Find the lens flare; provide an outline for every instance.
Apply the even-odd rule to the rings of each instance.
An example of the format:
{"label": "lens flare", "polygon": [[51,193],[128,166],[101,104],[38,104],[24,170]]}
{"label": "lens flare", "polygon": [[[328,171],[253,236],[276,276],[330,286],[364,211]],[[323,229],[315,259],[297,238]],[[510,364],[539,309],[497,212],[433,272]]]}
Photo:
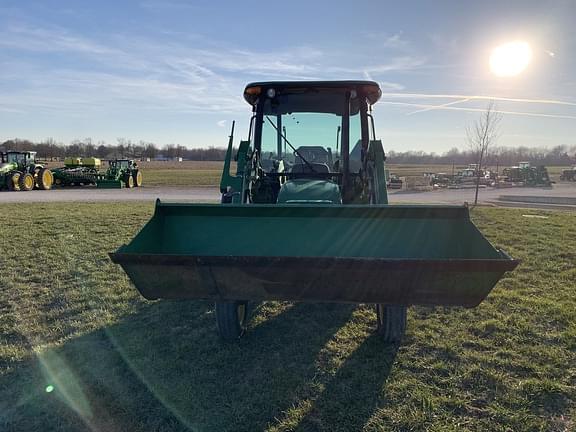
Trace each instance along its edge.
{"label": "lens flare", "polygon": [[490,59],[490,69],[496,76],[503,77],[512,77],[518,75],[526,69],[532,60],[532,50],[529,44],[523,41],[514,41],[497,47],[493,50]]}

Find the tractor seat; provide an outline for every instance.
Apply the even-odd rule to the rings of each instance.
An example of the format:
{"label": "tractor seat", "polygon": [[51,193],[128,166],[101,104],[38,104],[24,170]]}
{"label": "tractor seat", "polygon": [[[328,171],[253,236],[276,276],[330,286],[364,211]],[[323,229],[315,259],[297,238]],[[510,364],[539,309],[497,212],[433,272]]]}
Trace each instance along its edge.
{"label": "tractor seat", "polygon": [[327,164],[323,163],[310,163],[310,165],[306,164],[299,164],[292,165],[291,173],[296,173],[300,174],[305,173],[329,173],[330,170]]}

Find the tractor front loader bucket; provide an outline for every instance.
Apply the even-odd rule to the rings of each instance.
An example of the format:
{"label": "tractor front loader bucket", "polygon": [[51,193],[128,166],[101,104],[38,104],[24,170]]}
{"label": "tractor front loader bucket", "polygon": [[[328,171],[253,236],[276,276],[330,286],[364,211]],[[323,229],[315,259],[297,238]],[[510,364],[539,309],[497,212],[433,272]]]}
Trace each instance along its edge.
{"label": "tractor front loader bucket", "polygon": [[467,207],[452,206],[419,206],[249,205],[211,205],[162,203],[158,200],[154,216],[132,242],[110,255],[113,261],[121,265],[142,295],[148,299],[167,298],[228,300],[274,300],[323,302],[381,303],[403,305],[421,304],[475,306],[483,300],[506,271],[513,270],[518,264],[502,251],[494,248],[470,221]]}

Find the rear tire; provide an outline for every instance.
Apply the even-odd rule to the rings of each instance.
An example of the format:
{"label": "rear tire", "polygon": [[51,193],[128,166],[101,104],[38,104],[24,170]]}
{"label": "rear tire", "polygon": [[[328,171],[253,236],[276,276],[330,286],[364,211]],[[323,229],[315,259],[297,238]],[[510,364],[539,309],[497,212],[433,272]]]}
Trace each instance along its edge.
{"label": "rear tire", "polygon": [[403,306],[376,304],[377,324],[377,332],[383,338],[385,342],[399,344],[402,340],[406,331],[407,315],[407,307]]}
{"label": "rear tire", "polygon": [[20,189],[19,185],[19,181],[21,174],[22,173],[16,172],[11,174],[10,174],[8,179],[7,182],[7,186],[9,191],[19,191]]}
{"label": "rear tire", "polygon": [[249,317],[248,302],[246,301],[232,301],[228,302],[215,302],[215,311],[218,334],[224,340],[230,341],[239,339],[244,334]]}
{"label": "rear tire", "polygon": [[143,179],[141,171],[138,170],[133,174],[134,184],[135,187],[141,187]]}
{"label": "rear tire", "polygon": [[50,190],[54,182],[54,176],[50,170],[46,168],[43,168],[38,171],[36,179],[36,184],[38,189],[43,190]]}
{"label": "rear tire", "polygon": [[34,188],[35,182],[34,177],[32,174],[28,173],[22,173],[19,178],[18,183],[19,189],[22,191],[30,191]]}

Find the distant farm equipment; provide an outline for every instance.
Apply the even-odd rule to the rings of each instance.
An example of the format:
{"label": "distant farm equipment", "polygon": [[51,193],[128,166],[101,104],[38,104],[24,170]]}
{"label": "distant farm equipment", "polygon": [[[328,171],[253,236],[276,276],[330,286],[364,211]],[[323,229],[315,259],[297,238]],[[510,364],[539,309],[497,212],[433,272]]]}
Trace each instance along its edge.
{"label": "distant farm equipment", "polygon": [[129,188],[142,186],[142,173],[135,161],[126,159],[118,159],[109,161],[109,165],[107,170],[104,175],[98,177],[96,184],[98,188],[120,188],[125,187]]}
{"label": "distant farm equipment", "polygon": [[563,170],[560,176],[560,180],[563,181],[576,181],[576,166],[575,166],[570,169],[564,170]]}
{"label": "distant farm equipment", "polygon": [[52,187],[54,178],[52,172],[43,165],[36,163],[36,152],[7,151],[1,154],[0,173],[0,189],[6,189],[12,191],[29,191],[33,189],[48,190]]}
{"label": "distant farm equipment", "polygon": [[455,173],[449,174],[444,172],[429,174],[426,176],[430,178],[430,185],[436,187],[446,187],[455,188],[473,186],[477,182],[482,186],[493,186],[497,175],[484,167],[484,169],[478,168],[478,164],[469,164],[467,167],[460,170]]}
{"label": "distant farm equipment", "polygon": [[[494,187],[512,187],[551,186],[553,182],[551,180],[546,166],[533,166],[528,162],[521,162],[516,166],[508,167],[503,170],[500,176],[497,171],[492,171],[486,168],[480,168],[475,164],[471,164],[466,168],[460,169],[456,172],[449,174],[445,172],[437,173],[425,173],[424,176],[430,179],[430,186],[442,188],[464,188],[474,186],[478,180],[480,186],[485,187],[489,186]],[[576,174],[571,174],[571,170],[565,170],[561,179],[567,179],[574,178],[576,181]]]}
{"label": "distant farm equipment", "polygon": [[543,165],[535,166],[531,166],[530,162],[521,162],[516,166],[504,168],[502,176],[500,180],[506,182],[523,186],[551,186],[552,184],[547,168]]}
{"label": "distant farm equipment", "polygon": [[403,181],[398,175],[394,174],[390,174],[387,180],[387,184],[388,188],[393,189],[402,189],[403,187],[404,182]]}
{"label": "distant farm equipment", "polygon": [[452,184],[454,183],[454,175],[445,173],[441,172],[443,173],[434,173],[427,175],[430,179],[430,186],[441,187],[447,187]]}
{"label": "distant farm equipment", "polygon": [[54,170],[55,184],[59,186],[78,186],[95,185],[99,188],[123,188],[141,187],[143,178],[142,173],[135,161],[127,159],[117,159],[108,161],[108,167],[104,172],[101,168],[103,163],[100,159],[92,157],[85,158],[73,157],[67,157],[64,162],[64,167],[58,168]]}
{"label": "distant farm equipment", "polygon": [[88,158],[68,157],[64,159],[64,167],[58,168],[53,170],[55,185],[62,186],[79,186],[96,184],[100,173],[101,160],[93,157]]}

